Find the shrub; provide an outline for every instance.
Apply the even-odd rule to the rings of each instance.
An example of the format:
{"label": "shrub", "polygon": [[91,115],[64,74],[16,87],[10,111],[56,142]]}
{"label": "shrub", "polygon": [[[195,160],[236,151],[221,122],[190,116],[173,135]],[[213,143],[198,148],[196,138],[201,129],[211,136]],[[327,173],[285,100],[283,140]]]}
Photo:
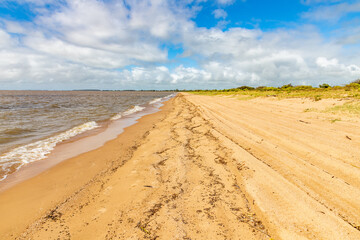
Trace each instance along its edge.
{"label": "shrub", "polygon": [[308,90],[312,89],[312,86],[304,85],[301,85],[299,86],[292,87],[296,90]]}
{"label": "shrub", "polygon": [[267,88],[266,86],[259,86],[255,89],[258,90],[263,90]]}
{"label": "shrub", "polygon": [[360,89],[360,83],[357,83],[353,82],[351,83],[346,85],[345,88],[346,89],[348,90],[353,89]]}
{"label": "shrub", "polygon": [[291,83],[289,84],[284,85],[280,88],[283,89],[292,88],[293,86]]}
{"label": "shrub", "polygon": [[335,90],[342,89],[344,88],[340,86],[339,86],[334,86],[331,88]]}
{"label": "shrub", "polygon": [[268,91],[277,91],[280,89],[273,87],[267,87],[263,90]]}
{"label": "shrub", "polygon": [[238,87],[237,89],[244,90],[254,90],[254,88],[253,87],[245,86],[240,86],[242,87]]}
{"label": "shrub", "polygon": [[315,101],[320,101],[322,99],[321,96],[322,95],[316,95],[314,98]]}
{"label": "shrub", "polygon": [[256,88],[256,90],[263,91],[278,91],[278,88],[272,87],[260,86]]}
{"label": "shrub", "polygon": [[328,88],[332,87],[328,84],[324,83],[318,86],[321,88]]}

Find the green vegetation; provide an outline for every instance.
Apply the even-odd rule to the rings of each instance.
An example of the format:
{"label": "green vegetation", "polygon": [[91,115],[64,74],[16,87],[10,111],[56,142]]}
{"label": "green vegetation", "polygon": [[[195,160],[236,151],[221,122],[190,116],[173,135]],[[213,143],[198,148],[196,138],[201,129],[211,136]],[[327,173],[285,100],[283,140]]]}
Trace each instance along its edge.
{"label": "green vegetation", "polygon": [[333,123],[338,122],[336,121],[340,121],[342,120],[338,118],[336,119],[331,119],[330,122]]}
{"label": "green vegetation", "polygon": [[332,87],[328,84],[324,83],[318,86],[321,88],[328,88]]}
{"label": "green vegetation", "polygon": [[328,108],[323,112],[338,113],[343,113],[355,115],[360,115],[360,102],[348,102],[342,105],[338,105],[330,108]]}
{"label": "green vegetation", "polygon": [[195,94],[206,95],[225,95],[237,97],[240,99],[246,99],[258,97],[266,97],[289,98],[310,98],[317,102],[322,99],[331,98],[341,98],[360,99],[360,79],[344,86],[331,86],[325,83],[320,85],[317,89],[317,87],[308,86],[304,85],[298,86],[294,86],[291,84],[284,85],[281,87],[271,87],[261,86],[256,88],[247,86],[242,86],[237,88],[218,90],[199,90],[189,91]]}

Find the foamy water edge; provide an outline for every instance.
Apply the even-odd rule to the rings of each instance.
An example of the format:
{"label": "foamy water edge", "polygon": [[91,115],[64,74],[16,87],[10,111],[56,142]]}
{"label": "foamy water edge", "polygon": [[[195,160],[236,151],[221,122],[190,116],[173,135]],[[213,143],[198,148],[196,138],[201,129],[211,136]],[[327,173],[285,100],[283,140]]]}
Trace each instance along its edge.
{"label": "foamy water edge", "polygon": [[[91,121],[77,126],[66,131],[51,137],[12,149],[12,150],[1,155],[0,156],[0,166],[5,174],[4,176],[0,177],[0,182],[7,178],[8,174],[10,173],[13,166],[17,166],[15,171],[17,171],[23,166],[29,163],[37,161],[44,160],[52,151],[56,146],[58,144],[62,142],[78,135],[85,132],[100,127],[95,121]],[[144,110],[145,107],[137,105],[123,112],[117,114],[109,119],[113,121],[121,118]],[[171,94],[161,98],[157,98],[152,100],[147,103],[151,105],[165,101],[175,96],[177,94]]]}
{"label": "foamy water edge", "polygon": [[6,174],[0,179],[0,181],[5,179],[10,171],[10,168],[15,165],[20,165],[16,167],[17,170],[26,164],[37,161],[45,159],[48,154],[53,150],[58,143],[62,142],[82,133],[89,130],[99,127],[96,122],[92,121],[80,125],[73,128],[64,132],[51,137],[22,146],[15,148],[8,152],[0,156],[0,162],[2,169]]}
{"label": "foamy water edge", "polygon": [[111,118],[110,120],[117,120],[123,117],[124,116],[125,116],[141,111],[145,109],[145,107],[142,107],[137,105],[132,108],[127,110],[127,111],[120,113],[119,113]]}

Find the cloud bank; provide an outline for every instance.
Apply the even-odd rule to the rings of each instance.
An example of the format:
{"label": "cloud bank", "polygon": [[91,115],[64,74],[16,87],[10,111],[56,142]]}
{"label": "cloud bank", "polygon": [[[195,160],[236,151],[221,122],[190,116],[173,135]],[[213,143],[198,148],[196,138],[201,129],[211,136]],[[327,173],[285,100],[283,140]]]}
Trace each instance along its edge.
{"label": "cloud bank", "polygon": [[[19,5],[28,7],[35,14],[31,20],[0,19],[0,82],[3,89],[69,89],[88,88],[111,89],[135,89],[216,88],[235,87],[241,85],[257,86],[262,85],[280,86],[287,83],[317,85],[324,82],[332,84],[341,84],[360,77],[359,51],[348,52],[344,48],[346,36],[324,37],[319,28],[310,23],[298,24],[290,28],[280,28],[271,30],[249,29],[235,26],[223,29],[218,26],[207,28],[198,26],[194,19],[202,10],[202,1],[192,1],[138,0],[131,1],[65,0],[56,2],[44,0],[18,0]],[[342,16],[348,7],[339,2],[334,5],[326,6],[326,11],[331,11],[331,7],[339,7],[337,16]],[[216,9],[211,14],[221,22],[228,14],[222,9]],[[316,6],[302,17],[310,20],[313,13],[321,10],[320,1],[315,1]],[[234,1],[216,1],[218,6],[230,6]],[[173,49],[181,50],[171,57]],[[315,21],[323,20],[322,14]],[[312,4],[309,0],[303,4]]]}

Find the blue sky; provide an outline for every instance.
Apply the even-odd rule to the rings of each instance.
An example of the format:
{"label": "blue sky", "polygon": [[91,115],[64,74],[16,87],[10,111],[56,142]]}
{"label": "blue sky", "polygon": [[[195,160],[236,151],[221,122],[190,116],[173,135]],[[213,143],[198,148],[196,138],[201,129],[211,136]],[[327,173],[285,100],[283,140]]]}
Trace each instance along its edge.
{"label": "blue sky", "polygon": [[226,6],[219,5],[215,3],[207,3],[194,20],[197,24],[197,26],[210,28],[217,26],[217,19],[213,16],[212,12],[217,9],[223,9],[227,14],[226,18],[229,22],[225,29],[233,27],[258,28],[265,30],[269,30],[280,27],[288,27],[288,25],[301,21],[301,13],[308,10],[309,6],[302,4],[298,1],[281,0],[275,1],[267,1],[238,1]]}
{"label": "blue sky", "polygon": [[263,85],[278,86],[289,83],[296,85],[304,84],[316,86],[324,82],[334,85],[343,85],[360,77],[360,0],[276,0],[272,1],[246,0],[186,0],[182,1],[166,0],[54,0],[0,0],[0,89],[73,89],[86,88],[109,89],[204,89],[237,87],[242,85],[259,86]]}

